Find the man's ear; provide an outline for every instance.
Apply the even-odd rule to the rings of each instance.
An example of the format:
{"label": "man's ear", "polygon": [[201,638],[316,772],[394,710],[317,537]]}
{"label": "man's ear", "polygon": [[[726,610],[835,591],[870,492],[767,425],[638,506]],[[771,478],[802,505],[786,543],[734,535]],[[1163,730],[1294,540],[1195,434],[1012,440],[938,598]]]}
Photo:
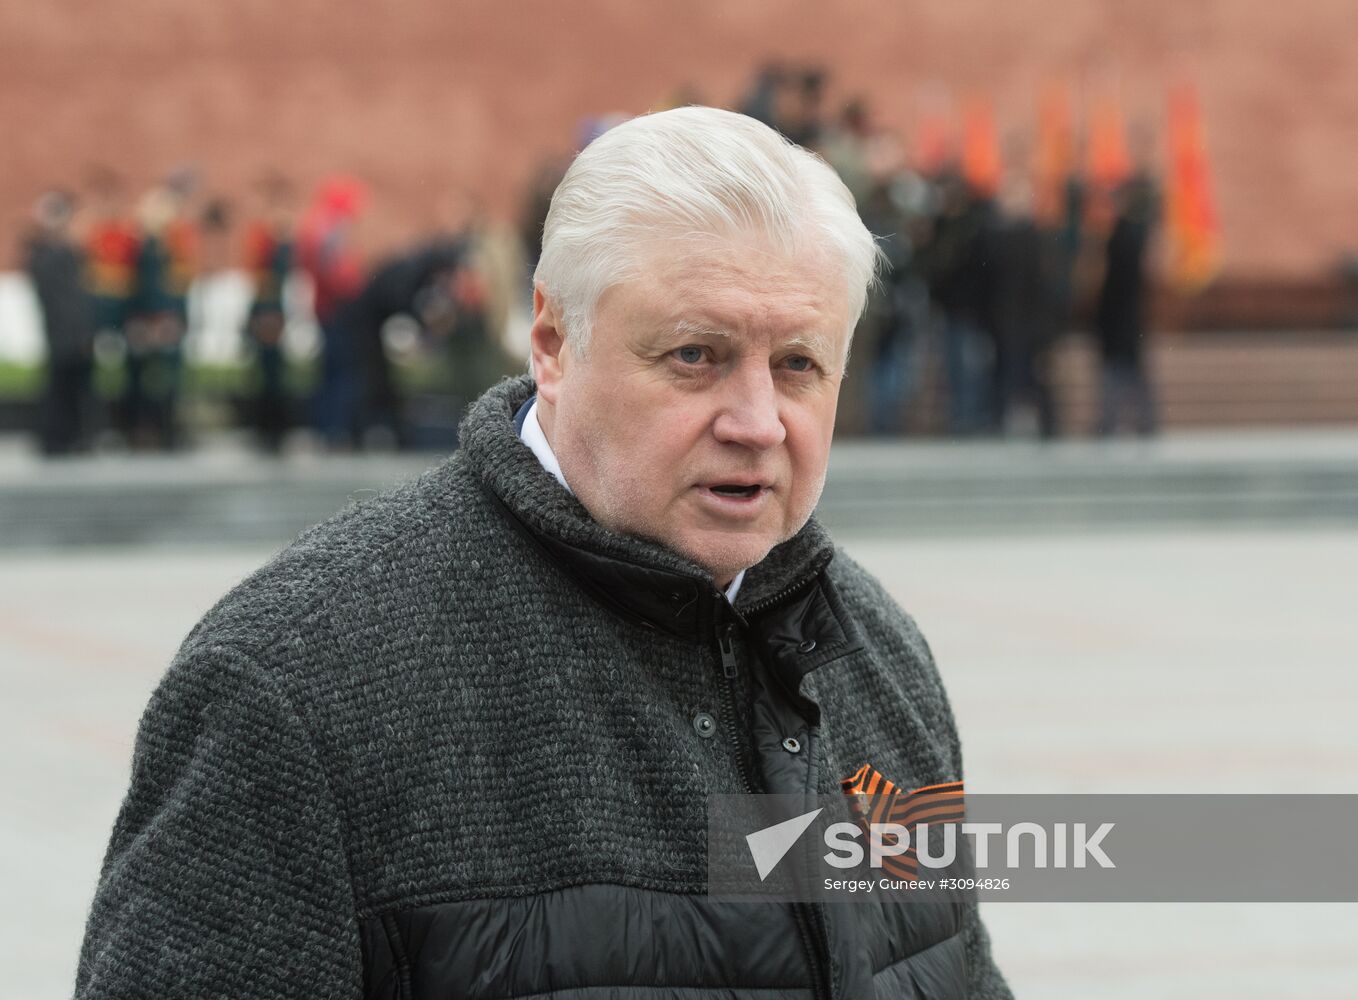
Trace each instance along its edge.
{"label": "man's ear", "polygon": [[535,285],[533,300],[534,317],[530,337],[530,349],[538,395],[549,404],[555,405],[562,376],[564,356],[568,349],[563,324],[557,307],[541,285]]}

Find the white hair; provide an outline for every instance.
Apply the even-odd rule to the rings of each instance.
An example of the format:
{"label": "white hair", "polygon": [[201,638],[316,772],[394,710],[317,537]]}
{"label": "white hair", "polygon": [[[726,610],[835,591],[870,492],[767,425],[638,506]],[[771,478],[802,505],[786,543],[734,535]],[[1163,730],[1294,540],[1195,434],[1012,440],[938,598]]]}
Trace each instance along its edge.
{"label": "white hair", "polygon": [[564,336],[582,358],[603,291],[636,275],[643,245],[661,239],[762,232],[774,248],[790,255],[814,251],[841,261],[850,309],[849,332],[862,313],[882,253],[857,214],[852,195],[828,163],[756,120],[727,110],[692,106],[636,117],[595,138],[576,158],[555,191],[544,225],[542,251],[533,280],[556,305]]}

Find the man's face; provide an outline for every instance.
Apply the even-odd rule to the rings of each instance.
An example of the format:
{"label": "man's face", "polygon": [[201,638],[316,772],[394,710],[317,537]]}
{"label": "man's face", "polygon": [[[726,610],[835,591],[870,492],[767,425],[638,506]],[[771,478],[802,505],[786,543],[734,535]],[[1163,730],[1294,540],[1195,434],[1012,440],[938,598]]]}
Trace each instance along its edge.
{"label": "man's face", "polygon": [[850,324],[843,272],[819,256],[794,259],[769,251],[759,240],[654,243],[643,258],[642,277],[613,287],[600,298],[585,360],[561,343],[557,310],[539,293],[532,340],[541,423],[573,491],[595,519],[611,529],[657,540],[707,567],[720,587],[802,527],[818,500],[823,487]]}

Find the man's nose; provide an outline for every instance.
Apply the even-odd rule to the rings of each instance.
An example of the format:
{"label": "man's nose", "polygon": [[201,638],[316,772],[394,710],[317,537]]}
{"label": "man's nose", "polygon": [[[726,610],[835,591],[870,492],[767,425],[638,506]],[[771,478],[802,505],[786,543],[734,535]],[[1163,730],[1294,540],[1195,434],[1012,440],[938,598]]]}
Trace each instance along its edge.
{"label": "man's nose", "polygon": [[781,418],[780,400],[773,374],[766,363],[745,365],[723,381],[721,407],[714,424],[714,435],[724,443],[740,444],[756,450],[765,450],[781,444],[787,435]]}

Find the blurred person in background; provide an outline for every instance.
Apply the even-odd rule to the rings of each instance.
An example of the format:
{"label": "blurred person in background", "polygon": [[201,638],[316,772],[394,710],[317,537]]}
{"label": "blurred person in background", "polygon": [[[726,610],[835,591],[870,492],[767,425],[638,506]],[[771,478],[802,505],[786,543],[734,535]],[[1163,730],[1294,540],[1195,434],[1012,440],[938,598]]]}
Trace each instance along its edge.
{"label": "blurred person in background", "polygon": [[1011,159],[1000,194],[1000,206],[994,242],[996,356],[992,397],[995,406],[994,423],[1001,432],[1013,431],[1025,409],[1032,408],[1040,438],[1051,439],[1057,435],[1057,408],[1049,371],[1050,352],[1056,333],[1055,317],[1059,260],[1053,259],[1049,243],[1044,240],[1033,215],[1033,191],[1022,161],[1027,147],[1011,145]]}
{"label": "blurred person in background", "polygon": [[868,431],[874,434],[895,434],[901,432],[905,410],[918,387],[929,318],[929,298],[921,267],[921,252],[932,230],[933,194],[927,182],[905,166],[900,142],[873,124],[870,108],[862,98],[848,100],[836,121],[821,131],[817,150],[835,170],[853,196],[865,225],[878,239],[886,261],[881,283],[872,290],[859,334],[867,362],[866,398]]}
{"label": "blurred person in background", "polygon": [[263,450],[271,455],[279,452],[289,424],[289,402],[286,387],[286,360],[283,348],[283,337],[286,327],[285,290],[296,263],[295,226],[295,193],[291,182],[280,174],[269,173],[258,182],[256,192],[259,203],[256,217],[247,225],[244,235],[244,265],[251,282],[252,298],[246,321],[245,340],[251,354],[254,373],[254,387],[250,400],[250,420]]}
{"label": "blurred person in background", "polygon": [[440,289],[452,304],[452,326],[447,328],[445,347],[451,378],[449,389],[454,409],[460,416],[470,404],[488,388],[507,375],[522,370],[522,366],[505,348],[493,327],[492,312],[494,288],[483,257],[479,256],[474,242],[469,244],[465,265],[449,276]]}
{"label": "blurred person in background", "polygon": [[932,192],[923,180],[905,169],[895,175],[878,181],[859,210],[866,226],[878,239],[886,261],[880,284],[872,291],[860,334],[869,358],[868,386],[868,430],[874,434],[899,434],[903,428],[904,414],[920,384],[925,344],[929,328],[929,296],[921,268],[920,252],[928,237]]}
{"label": "blurred person in background", "polygon": [[[473,192],[465,192],[451,200],[446,210],[453,223],[445,228],[458,235],[465,246],[464,269],[475,273],[482,286],[483,306],[481,310],[486,325],[487,345],[494,345],[501,358],[507,352],[519,360],[513,367],[520,370],[527,359],[526,345],[511,342],[510,322],[515,307],[523,302],[526,287],[522,280],[525,252],[516,228],[490,212],[482,199]],[[484,382],[467,399],[468,403],[492,383]]]}
{"label": "blurred person in background", "polygon": [[778,113],[780,105],[782,89],[787,85],[788,73],[781,63],[769,62],[759,68],[745,95],[740,99],[739,106],[741,112],[773,128],[778,128]]}
{"label": "blurred person in background", "polygon": [[1042,317],[1045,327],[1040,333],[1039,349],[1044,352],[1034,373],[1045,379],[1046,391],[1050,397],[1050,434],[1045,434],[1039,414],[1039,431],[1045,437],[1058,438],[1063,432],[1056,366],[1057,346],[1070,329],[1076,294],[1076,278],[1081,250],[1085,237],[1082,226],[1085,209],[1085,186],[1077,175],[1073,173],[1061,179],[1050,199],[1039,198],[1038,205],[1047,200],[1047,209],[1037,211],[1035,218],[1046,285],[1045,295],[1046,307]]}
{"label": "blurred person in background", "polygon": [[969,436],[994,428],[993,377],[995,352],[994,323],[995,266],[994,239],[996,233],[994,203],[972,188],[959,171],[948,167],[937,179],[938,213],[929,250],[930,293],[942,319],[941,328],[948,403],[948,430],[956,436]]}
{"label": "blurred person in background", "polygon": [[528,287],[528,279],[540,258],[543,227],[550,205],[550,199],[571,161],[558,155],[551,155],[543,159],[538,165],[528,185],[519,213],[519,233],[523,248],[525,268],[523,286]]}
{"label": "blurred person in background", "polygon": [[137,211],[140,229],[134,291],[128,309],[123,423],[131,447],[173,450],[181,444],[178,404],[183,372],[183,344],[188,328],[188,293],[198,270],[200,235],[187,213],[187,192],[182,182],[171,181],[154,188],[144,196]]}
{"label": "blurred person in background", "polygon": [[[351,321],[365,359],[363,422],[365,433],[391,439],[399,447],[457,447],[456,429],[468,405],[495,382],[522,367],[505,348],[495,320],[495,281],[512,282],[518,275],[518,259],[501,258],[493,248],[496,239],[475,198],[447,198],[440,209],[445,228],[415,248],[380,263],[354,303]],[[426,356],[440,376],[419,399],[403,399],[383,333],[388,321],[397,315],[414,319],[428,348]],[[497,279],[492,269],[499,264],[510,270]]]}
{"label": "blurred person in background", "polygon": [[817,150],[825,132],[823,104],[826,80],[825,70],[815,67],[806,67],[795,72],[775,89],[775,127],[790,140],[808,149]]}
{"label": "blurred person in background", "polygon": [[365,187],[353,178],[338,176],[322,181],[301,223],[298,242],[300,264],[312,282],[314,312],[321,331],[321,379],[313,403],[315,426],[331,449],[352,449],[360,443],[359,411],[361,390],[358,346],[354,332],[347,324],[349,308],[364,286],[366,270],[355,246],[353,228],[368,199]]}
{"label": "blurred person in background", "polygon": [[400,314],[421,320],[420,304],[429,287],[450,279],[465,256],[465,244],[458,238],[438,234],[414,249],[381,260],[355,296],[341,306],[337,322],[352,338],[357,378],[354,421],[358,444],[367,447],[407,447],[410,443],[403,400],[383,333],[388,321]]}
{"label": "blurred person in background", "polygon": [[135,222],[127,215],[126,194],[121,177],[107,168],[96,168],[91,174],[89,185],[92,215],[84,240],[86,264],[84,284],[92,298],[97,329],[114,333],[125,348],[125,324],[135,287],[139,240]]}
{"label": "blurred person in background", "polygon": [[874,179],[870,167],[870,148],[875,132],[871,124],[868,107],[860,97],[847,102],[837,120],[822,132],[817,150],[834,169],[853,195],[858,206],[864,205],[872,191]]}
{"label": "blurred person in background", "polygon": [[1154,435],[1159,427],[1155,394],[1147,369],[1148,301],[1147,263],[1150,244],[1159,211],[1159,199],[1156,186],[1147,169],[1140,169],[1118,189],[1114,201],[1114,221],[1105,246],[1105,265],[1096,308],[1095,326],[1101,366],[1101,397],[1098,433],[1105,438],[1117,432],[1127,414],[1136,433],[1144,437]]}
{"label": "blurred person in background", "polygon": [[206,275],[225,271],[236,262],[231,240],[233,217],[233,209],[230,201],[224,197],[214,196],[204,202],[199,218],[200,248],[198,265],[200,273]]}
{"label": "blurred person in background", "polygon": [[54,456],[88,450],[91,434],[93,343],[96,327],[95,305],[84,284],[85,266],[82,252],[70,234],[75,205],[72,196],[63,191],[49,191],[39,198],[33,209],[34,226],[23,247],[24,268],[31,282],[40,310],[47,354],[46,383],[39,418],[39,441],[43,455]]}

